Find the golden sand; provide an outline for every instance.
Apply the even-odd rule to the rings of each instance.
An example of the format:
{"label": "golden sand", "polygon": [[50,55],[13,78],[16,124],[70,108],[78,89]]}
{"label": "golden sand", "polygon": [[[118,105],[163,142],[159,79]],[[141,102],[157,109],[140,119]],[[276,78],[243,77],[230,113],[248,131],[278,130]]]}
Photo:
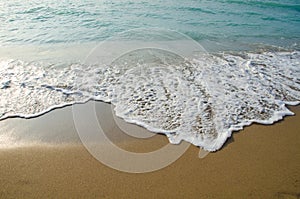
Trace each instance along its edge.
{"label": "golden sand", "polygon": [[[300,198],[300,106],[291,109],[298,115],[287,117],[282,121],[272,125],[252,125],[235,134],[220,151],[210,154],[202,159],[198,158],[199,148],[192,146],[174,163],[163,169],[148,173],[135,174],[122,172],[109,168],[93,158],[81,144],[71,145],[62,145],[47,147],[43,146],[27,147],[0,150],[0,198]],[[160,147],[168,142],[165,136],[158,135],[146,140],[131,140],[119,145],[127,150],[141,152],[150,151]]]}

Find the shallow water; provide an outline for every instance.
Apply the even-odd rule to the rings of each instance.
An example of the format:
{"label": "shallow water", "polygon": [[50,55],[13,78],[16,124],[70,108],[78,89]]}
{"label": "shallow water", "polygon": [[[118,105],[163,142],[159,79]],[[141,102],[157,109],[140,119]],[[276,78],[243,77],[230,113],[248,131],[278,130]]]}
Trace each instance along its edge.
{"label": "shallow water", "polygon": [[284,46],[299,45],[300,25],[299,15],[300,13],[300,4],[298,0],[282,0],[278,1],[270,0],[265,1],[261,0],[252,0],[248,1],[236,0],[230,0],[202,1],[190,0],[183,2],[168,0],[163,1],[159,0],[147,1],[138,0],[132,1],[131,0],[103,1],[89,0],[85,1],[81,0],[71,1],[65,0],[53,3],[51,0],[42,1],[32,0],[28,1],[16,0],[12,1],[1,1],[0,19],[1,23],[0,34],[0,45],[26,44],[81,43],[95,41],[101,41],[110,37],[117,33],[137,28],[159,28],[171,29],[186,34],[197,41],[208,40],[233,43],[240,42],[259,42]]}

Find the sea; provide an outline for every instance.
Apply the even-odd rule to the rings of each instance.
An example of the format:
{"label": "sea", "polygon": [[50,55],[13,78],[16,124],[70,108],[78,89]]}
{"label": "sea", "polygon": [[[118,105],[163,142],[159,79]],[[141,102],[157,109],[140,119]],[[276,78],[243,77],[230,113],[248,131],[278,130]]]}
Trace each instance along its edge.
{"label": "sea", "polygon": [[54,109],[88,101],[101,101],[113,104],[116,115],[128,122],[142,126],[154,133],[161,133],[166,135],[171,143],[178,144],[183,140],[209,151],[219,150],[233,133],[253,123],[271,124],[293,114],[286,106],[300,104],[300,0],[188,0],[184,1],[166,0],[58,0],[17,0],[5,1],[1,0],[0,5],[0,122],[16,117],[29,119],[45,114]]}

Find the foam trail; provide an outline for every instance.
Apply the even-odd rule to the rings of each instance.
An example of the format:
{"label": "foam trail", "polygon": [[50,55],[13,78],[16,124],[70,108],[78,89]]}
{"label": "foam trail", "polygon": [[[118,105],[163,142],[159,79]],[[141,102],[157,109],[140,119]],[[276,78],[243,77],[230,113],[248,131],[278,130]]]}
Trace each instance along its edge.
{"label": "foam trail", "polygon": [[[10,117],[35,117],[58,107],[76,103],[83,103],[89,100],[97,100],[109,102],[115,105],[116,116],[122,117],[125,121],[138,124],[152,131],[166,134],[171,143],[177,144],[183,140],[187,141],[208,151],[214,151],[220,149],[232,132],[242,129],[246,125],[256,122],[264,124],[271,124],[276,121],[281,120],[284,116],[293,114],[284,105],[298,105],[300,98],[300,55],[299,51],[291,52],[235,53],[205,54],[192,59],[180,58],[171,53],[153,49],[148,49],[130,53],[120,58],[110,65],[85,65],[76,63],[62,67],[58,67],[41,63],[30,63],[17,60],[2,60],[0,70],[0,120]],[[143,60],[136,60],[132,58],[143,57]]]}

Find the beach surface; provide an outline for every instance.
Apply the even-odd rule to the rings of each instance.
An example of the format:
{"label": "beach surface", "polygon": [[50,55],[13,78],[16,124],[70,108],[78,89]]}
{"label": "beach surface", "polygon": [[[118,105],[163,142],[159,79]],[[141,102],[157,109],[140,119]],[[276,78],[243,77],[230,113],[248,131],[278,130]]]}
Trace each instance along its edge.
{"label": "beach surface", "polygon": [[[92,156],[80,142],[73,132],[60,144],[36,145],[0,148],[0,198],[131,198],[273,198],[300,198],[300,180],[300,106],[290,108],[296,115],[287,117],[273,125],[253,125],[233,134],[222,149],[214,153],[210,153],[203,159],[198,158],[199,148],[191,145],[187,151],[174,163],[162,169],[153,172],[136,174],[123,172],[110,168],[101,163]],[[65,131],[74,131],[71,115],[65,111],[68,107],[56,110],[38,118],[27,120],[17,119],[21,126],[31,122],[31,131]],[[162,135],[156,135],[147,139],[140,139],[117,136],[116,143],[125,150],[142,153],[149,152],[168,144],[167,138]],[[42,124],[46,121],[55,127],[51,128],[38,126],[32,124]],[[16,119],[8,119],[0,122],[7,123]]]}

